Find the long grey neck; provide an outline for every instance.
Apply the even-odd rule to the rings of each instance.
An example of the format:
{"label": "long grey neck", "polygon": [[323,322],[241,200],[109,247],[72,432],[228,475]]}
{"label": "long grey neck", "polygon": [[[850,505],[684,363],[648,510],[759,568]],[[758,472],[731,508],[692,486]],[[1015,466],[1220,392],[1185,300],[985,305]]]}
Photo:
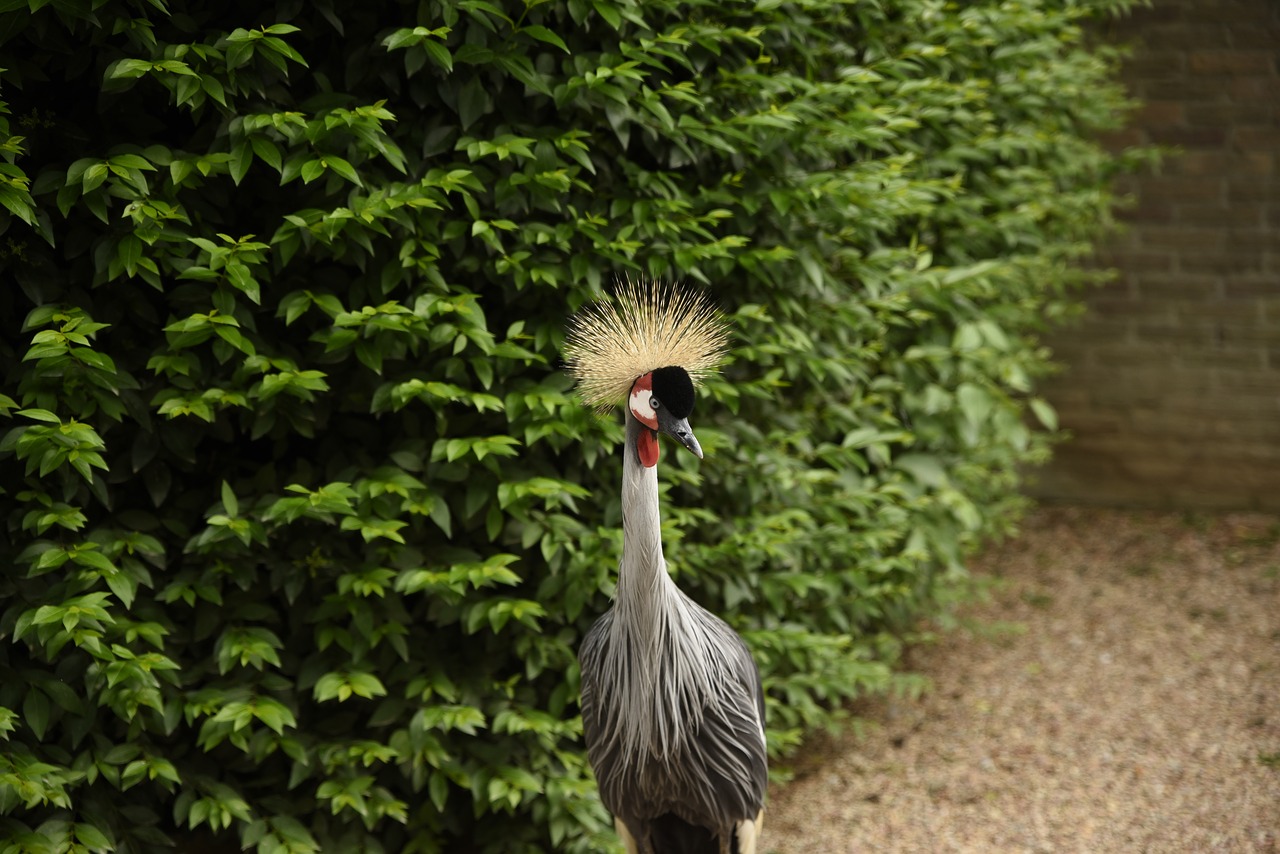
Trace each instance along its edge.
{"label": "long grey neck", "polygon": [[668,762],[679,756],[691,734],[699,732],[705,709],[710,702],[718,702],[717,686],[730,684],[722,664],[715,661],[705,627],[697,621],[697,612],[668,575],[662,549],[658,486],[656,467],[646,469],[639,460],[635,442],[645,428],[627,411],[622,493],[623,549],[606,666],[606,686],[600,691],[613,713],[601,715],[607,730],[601,737],[606,744],[616,744],[622,778],[639,773],[633,763],[656,761]]}
{"label": "long grey neck", "polygon": [[645,468],[639,460],[636,442],[645,427],[628,410],[626,414],[626,434],[622,488],[623,550],[619,573],[617,604],[629,622],[653,625],[657,621],[663,605],[676,590],[667,572],[662,549],[657,467]]}

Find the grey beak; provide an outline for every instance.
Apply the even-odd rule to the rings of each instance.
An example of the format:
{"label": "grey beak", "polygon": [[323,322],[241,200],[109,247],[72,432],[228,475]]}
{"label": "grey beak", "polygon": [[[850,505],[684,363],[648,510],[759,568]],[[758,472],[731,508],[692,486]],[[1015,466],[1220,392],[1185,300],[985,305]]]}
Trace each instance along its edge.
{"label": "grey beak", "polygon": [[703,459],[703,453],[699,443],[692,430],[686,418],[667,420],[659,417],[659,429],[673,437],[699,458]]}

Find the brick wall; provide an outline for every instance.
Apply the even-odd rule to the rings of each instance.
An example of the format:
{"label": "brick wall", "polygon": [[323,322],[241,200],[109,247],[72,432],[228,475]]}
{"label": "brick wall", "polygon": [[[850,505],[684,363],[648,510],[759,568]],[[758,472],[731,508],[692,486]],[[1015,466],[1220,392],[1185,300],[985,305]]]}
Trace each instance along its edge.
{"label": "brick wall", "polygon": [[1179,146],[1183,154],[1168,158],[1158,171],[1129,179],[1121,189],[1136,198],[1136,206],[1123,215],[1129,231],[1106,247],[1101,261],[1120,270],[1119,280],[1088,295],[1088,315],[1050,341],[1066,371],[1045,389],[1075,439],[1059,448],[1054,464],[1035,474],[1029,491],[1043,498],[1104,503],[1190,507],[1252,507],[1280,510],[1280,72],[1280,0],[1154,0],[1154,5],[1104,27],[1107,40],[1134,46],[1123,79],[1142,104],[1130,129],[1112,137],[1114,146],[1151,143]]}

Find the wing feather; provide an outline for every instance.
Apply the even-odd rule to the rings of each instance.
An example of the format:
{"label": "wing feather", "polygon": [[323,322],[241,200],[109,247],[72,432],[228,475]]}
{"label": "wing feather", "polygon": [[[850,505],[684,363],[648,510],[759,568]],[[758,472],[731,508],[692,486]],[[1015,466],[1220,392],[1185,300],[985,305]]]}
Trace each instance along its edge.
{"label": "wing feather", "polygon": [[[616,643],[612,610],[594,624],[581,648],[583,724],[589,759],[595,771],[603,804],[633,832],[643,849],[654,821],[671,814],[694,826],[705,827],[726,843],[738,835],[745,822],[754,824],[762,812],[767,784],[767,752],[764,731],[764,699],[759,672],[745,642],[723,621],[686,599],[692,630],[704,634],[706,642],[698,647],[717,656],[711,665],[718,675],[713,692],[699,698],[700,708],[688,710],[679,741],[664,754],[652,745],[629,745],[617,721],[626,715],[652,713],[652,709],[627,707],[628,691],[602,691],[603,673],[639,675],[644,663],[630,659],[629,645]],[[663,696],[663,681],[675,678],[674,662],[689,650],[672,648],[659,653],[652,695]]]}

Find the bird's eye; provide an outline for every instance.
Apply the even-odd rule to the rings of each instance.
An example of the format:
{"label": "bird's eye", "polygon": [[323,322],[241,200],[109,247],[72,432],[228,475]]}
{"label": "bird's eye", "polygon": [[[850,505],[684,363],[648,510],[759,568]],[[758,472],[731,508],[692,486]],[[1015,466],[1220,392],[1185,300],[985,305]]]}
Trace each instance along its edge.
{"label": "bird's eye", "polygon": [[656,411],[661,408],[660,401],[655,397],[651,396],[650,401],[650,405],[652,409]]}

